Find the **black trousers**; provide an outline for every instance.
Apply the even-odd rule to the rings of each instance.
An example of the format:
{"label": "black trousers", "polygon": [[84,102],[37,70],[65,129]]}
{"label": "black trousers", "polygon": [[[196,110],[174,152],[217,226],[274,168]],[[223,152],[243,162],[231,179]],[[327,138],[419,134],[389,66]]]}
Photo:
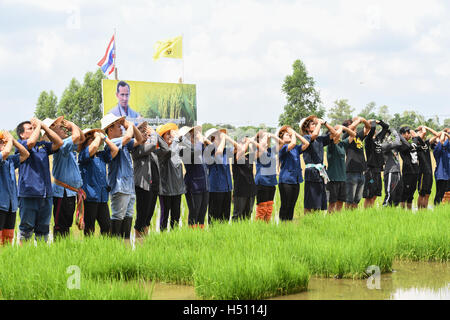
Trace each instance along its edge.
{"label": "black trousers", "polygon": [[84,233],[85,236],[93,235],[95,231],[95,226],[96,220],[100,227],[100,231],[102,235],[108,235],[110,231],[111,222],[110,221],[110,213],[108,205],[106,202],[98,202],[84,201],[84,220],[85,224]]}
{"label": "black trousers", "polygon": [[249,219],[251,216],[255,200],[255,196],[247,197],[241,197],[233,196],[233,205],[234,203],[232,219],[234,220],[243,219]]}
{"label": "black trousers", "polygon": [[208,221],[209,224],[212,224],[212,221],[215,220],[224,222],[228,222],[230,217],[231,203],[231,191],[229,192],[210,192],[209,197]]}
{"label": "black trousers", "polygon": [[383,202],[383,206],[398,206],[402,200],[403,192],[403,184],[401,175],[398,171],[394,173],[388,173],[384,174],[385,197]]}
{"label": "black trousers", "polygon": [[136,230],[142,233],[146,227],[150,226],[150,223],[153,216],[157,201],[158,196],[158,192],[152,190],[148,191],[143,189],[139,187],[135,187],[136,195],[136,218],[134,226],[135,230]]}
{"label": "black trousers", "polygon": [[73,218],[76,206],[76,197],[67,197],[65,190],[64,193],[63,198],[53,197],[53,204],[54,226],[53,231],[54,237],[64,237],[68,236],[70,232],[70,228],[73,223]]}
{"label": "black trousers", "polygon": [[280,209],[279,216],[280,220],[292,220],[293,218],[295,206],[298,198],[300,188],[300,184],[290,184],[280,183],[279,186],[281,204]]}
{"label": "black trousers", "polygon": [[208,207],[209,197],[209,192],[197,193],[192,193],[188,192],[185,196],[189,211],[188,220],[188,224],[191,225],[199,224],[202,225],[205,223],[205,218]]}
{"label": "black trousers", "polygon": [[257,185],[257,189],[256,202],[257,204],[269,201],[273,201],[275,195],[276,189],[276,187],[275,186],[271,186]]}
{"label": "black trousers", "polygon": [[437,205],[441,203],[448,188],[448,185],[450,180],[436,180],[436,192],[434,200],[434,205]]}
{"label": "black trousers", "polygon": [[170,225],[172,230],[179,223],[180,215],[181,195],[169,196],[165,196],[161,195],[160,198],[161,211],[160,224],[160,231],[163,231],[167,229],[168,221],[170,215]]}

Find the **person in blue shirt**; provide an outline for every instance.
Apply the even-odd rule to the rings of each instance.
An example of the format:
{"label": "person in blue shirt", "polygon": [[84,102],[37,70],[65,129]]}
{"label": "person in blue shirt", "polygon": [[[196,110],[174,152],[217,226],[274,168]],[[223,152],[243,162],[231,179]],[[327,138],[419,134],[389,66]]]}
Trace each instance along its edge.
{"label": "person in blue shirt", "polygon": [[[29,152],[20,144],[16,141],[8,131],[0,132],[0,215],[0,246],[11,243],[14,237],[14,233],[16,218],[16,213],[18,206],[16,178],[15,169],[29,157]],[[19,154],[10,155],[13,145],[17,148]]]}
{"label": "person in blue shirt", "polygon": [[450,162],[449,164],[450,154],[449,135],[444,130],[438,134],[437,144],[434,149],[433,152],[436,164],[435,172],[436,188],[436,192],[434,200],[434,206],[439,205],[442,201],[446,192],[448,191],[450,178]]}
{"label": "person in blue shirt", "polygon": [[[34,233],[37,240],[48,240],[49,231],[52,209],[52,199],[53,195],[49,164],[49,156],[55,152],[62,146],[63,142],[61,138],[43,122],[36,118],[32,118],[31,121],[25,121],[19,124],[16,129],[17,135],[21,138],[18,142],[24,146],[30,153],[29,158],[20,165],[19,170],[18,194],[19,198],[19,210],[20,220],[18,238],[20,243],[29,240]],[[44,141],[38,141],[42,127],[50,142]]]}
{"label": "person in blue shirt", "polygon": [[282,141],[275,135],[268,132],[261,131],[256,135],[255,140],[257,143],[255,182],[257,190],[256,197],[256,209],[255,220],[261,220],[267,223],[271,220],[273,210],[274,198],[278,182],[277,179],[277,165],[276,154],[277,148],[271,148],[271,139],[275,139],[279,145]]}
{"label": "person in blue shirt", "polygon": [[[130,244],[130,236],[134,211],[135,197],[135,190],[133,168],[131,154],[132,149],[144,142],[142,135],[133,123],[125,120],[125,117],[117,117],[112,114],[107,114],[101,120],[102,128],[106,133],[108,137],[119,149],[117,156],[109,163],[108,170],[108,184],[110,188],[111,220],[111,235],[124,238],[126,244]],[[122,127],[126,128],[125,135],[122,136]],[[110,149],[106,145],[105,150]]]}
{"label": "person in blue shirt", "polygon": [[[76,150],[78,149],[78,145],[84,142],[84,135],[79,127],[72,122],[64,119],[61,122],[50,119],[45,119],[51,123],[50,128],[63,140],[63,144],[53,155],[53,165],[52,172],[54,180],[53,187],[53,213],[54,221],[53,234],[55,239],[62,237],[67,237],[70,233],[77,201],[78,199],[78,210],[80,210],[82,195],[79,193],[83,184],[77,161]],[[69,137],[67,131],[72,133]],[[78,226],[81,228],[84,226]]]}
{"label": "person in blue shirt", "polygon": [[[182,151],[182,157],[186,172],[184,177],[184,181],[186,188],[186,192],[185,196],[189,211],[188,218],[188,225],[193,228],[197,228],[204,229],[205,218],[208,207],[209,198],[208,177],[207,167],[204,160],[203,155],[206,145],[210,145],[212,143],[202,135],[201,126],[197,126],[189,129],[186,135],[189,139],[192,147]],[[182,127],[179,133],[182,134]]]}
{"label": "person in blue shirt", "polygon": [[[323,163],[324,151],[324,147],[332,143],[330,135],[336,135],[336,130],[325,121],[314,116],[310,116],[301,120],[300,125],[301,131],[310,142],[309,146],[303,153],[303,158],[306,166],[305,173],[305,180],[304,213],[310,213],[319,210],[327,210],[326,184],[328,183],[329,179]],[[325,125],[328,129],[328,133],[320,136],[320,130],[322,125]]]}
{"label": "person in blue shirt", "polygon": [[228,222],[230,218],[231,204],[231,193],[233,188],[230,167],[230,158],[232,158],[234,154],[233,149],[225,147],[228,140],[235,148],[239,148],[238,144],[227,135],[225,129],[218,130],[214,128],[211,128],[204,135],[213,143],[205,149],[205,154],[208,170],[209,192],[208,223],[212,224],[214,220],[222,222]]}
{"label": "person in blue shirt", "polygon": [[118,105],[113,109],[109,112],[118,117],[122,117],[122,116],[126,117],[126,120],[132,122],[137,126],[139,121],[137,120],[141,118],[141,115],[130,107],[128,103],[130,98],[131,90],[129,84],[124,81],[119,81],[117,85],[116,92],[116,96],[118,101]]}
{"label": "person in blue shirt", "polygon": [[[282,141],[279,153],[280,170],[279,177],[279,187],[281,202],[279,214],[280,220],[285,221],[293,220],[295,206],[299,195],[300,185],[303,181],[301,164],[300,160],[300,156],[309,146],[309,141],[297,133],[289,126],[282,126],[278,132],[278,136]],[[301,144],[297,145],[297,137],[301,142]]]}
{"label": "person in blue shirt", "polygon": [[[83,182],[82,188],[86,193],[86,199],[84,202],[84,235],[87,236],[93,235],[95,231],[95,222],[97,221],[99,225],[101,235],[109,235],[110,231],[110,213],[108,204],[109,190],[107,179],[107,166],[116,156],[118,152],[118,148],[110,139],[106,137],[104,131],[100,129],[85,129],[83,132],[85,136],[85,140],[83,144],[79,146],[78,164]],[[106,150],[99,151],[100,146],[105,143],[110,147]]]}

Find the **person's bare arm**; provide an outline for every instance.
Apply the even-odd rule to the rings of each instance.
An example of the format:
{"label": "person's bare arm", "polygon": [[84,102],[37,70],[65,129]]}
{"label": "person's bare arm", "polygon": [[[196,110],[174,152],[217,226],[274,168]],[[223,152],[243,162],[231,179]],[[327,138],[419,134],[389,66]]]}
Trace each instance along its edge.
{"label": "person's bare arm", "polygon": [[39,139],[42,123],[39,119],[33,117],[30,121],[32,126],[34,129],[32,133],[28,139],[27,140],[27,146],[28,150],[31,150],[35,146]]}
{"label": "person's bare arm", "polygon": [[[336,134],[335,135],[331,135],[331,137],[333,140],[334,144],[338,144],[340,140],[340,137],[343,131],[343,126],[341,126],[337,129],[339,130],[336,130]],[[339,139],[337,140],[334,139],[338,136],[339,136]]]}
{"label": "person's bare arm", "polygon": [[331,126],[328,122],[323,120],[322,118],[321,120],[322,122],[329,131],[331,135],[335,135],[336,133],[336,131],[333,126]]}
{"label": "person's bare arm", "polygon": [[130,123],[130,124],[133,128],[133,135],[135,139],[134,147],[137,147],[135,146],[145,143],[144,138],[142,134],[133,123]]}
{"label": "person's bare arm", "polygon": [[342,130],[348,133],[349,137],[348,136],[349,142],[350,144],[356,136],[356,132],[349,128],[350,127],[341,126]]}
{"label": "person's bare arm", "polygon": [[125,120],[122,123],[122,124],[126,130],[125,134],[122,138],[122,145],[124,146],[128,144],[133,137],[134,133],[134,129],[132,124],[129,121]]}
{"label": "person's bare arm", "polygon": [[364,136],[367,136],[371,129],[371,123],[367,120],[361,117],[360,116],[361,120],[361,121],[364,125]]}
{"label": "person's bare arm", "polygon": [[94,135],[95,138],[89,146],[88,150],[89,152],[89,156],[92,157],[96,154],[100,145],[102,141],[102,134],[98,133],[100,132],[95,132]]}
{"label": "person's bare arm", "polygon": [[63,141],[55,132],[42,122],[41,123],[41,127],[45,132],[52,143],[52,150],[55,151],[59,149],[63,144]]}
{"label": "person's bare arm", "polygon": [[303,151],[307,149],[309,147],[310,143],[307,139],[300,135],[299,136],[299,140],[300,140],[302,144],[302,149],[301,147],[302,151]]}
{"label": "person's bare arm", "polygon": [[288,146],[287,150],[290,151],[297,145],[297,138],[295,132],[291,127],[287,128],[288,133],[291,135],[291,141]]}
{"label": "person's bare arm", "polygon": [[354,117],[352,124],[350,124],[348,128],[354,131],[356,131],[357,126],[361,123],[361,119],[363,118],[360,117],[356,117],[355,119]]}
{"label": "person's bare arm", "polygon": [[236,159],[240,159],[245,154],[248,149],[251,142],[252,141],[248,138],[247,137],[243,145],[241,146],[240,146],[239,150],[236,151]]}
{"label": "person's bare arm", "polygon": [[438,132],[433,129],[426,126],[423,126],[423,128],[424,128],[428,131],[435,136],[438,136],[439,134]]}
{"label": "person's bare arm", "polygon": [[216,149],[215,155],[222,155],[226,144],[225,134],[222,132],[221,131],[219,135],[220,141],[218,147]]}
{"label": "person's bare arm", "polygon": [[311,135],[311,141],[314,141],[319,135],[321,129],[321,125],[322,125],[324,121],[323,120],[319,120],[314,130]]}
{"label": "person's bare arm", "polygon": [[5,135],[6,131],[4,131],[5,132],[4,134],[6,138],[6,143],[4,146],[3,150],[1,151],[2,159],[5,160],[9,157],[9,153],[10,154],[12,149],[13,143],[12,139],[7,135],[6,134]]}
{"label": "person's bare arm", "polygon": [[67,120],[63,120],[63,126],[65,127],[72,133],[71,137],[74,144],[77,145],[82,143],[82,137],[84,142],[84,135],[78,126],[72,122]]}
{"label": "person's bare arm", "polygon": [[13,144],[15,147],[19,152],[20,156],[20,161],[21,163],[28,159],[28,158],[30,154],[28,150],[21,144],[18,141],[14,139],[12,135],[8,132],[9,138],[12,140]]}
{"label": "person's bare arm", "polygon": [[105,142],[108,146],[109,147],[112,159],[114,159],[117,155],[119,151],[119,149],[116,144],[114,144],[106,135],[105,140]]}

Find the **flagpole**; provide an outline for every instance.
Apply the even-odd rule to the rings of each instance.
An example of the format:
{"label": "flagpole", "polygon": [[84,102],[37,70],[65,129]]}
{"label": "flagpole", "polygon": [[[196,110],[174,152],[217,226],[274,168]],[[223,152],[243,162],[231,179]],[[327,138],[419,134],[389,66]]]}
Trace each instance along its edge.
{"label": "flagpole", "polygon": [[114,28],[114,60],[115,76],[115,80],[118,80],[117,62],[117,43],[116,32],[116,28]]}

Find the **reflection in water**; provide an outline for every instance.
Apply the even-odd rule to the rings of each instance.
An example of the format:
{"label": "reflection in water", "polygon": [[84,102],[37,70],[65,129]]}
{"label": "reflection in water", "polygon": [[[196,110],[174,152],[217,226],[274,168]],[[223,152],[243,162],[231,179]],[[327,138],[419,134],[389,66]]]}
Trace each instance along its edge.
{"label": "reflection in water", "polygon": [[[381,300],[385,299],[402,300],[414,299],[414,300],[437,299],[450,300],[450,265],[446,263],[402,262],[395,261],[393,265],[394,272],[387,274],[382,274],[379,280],[378,290],[374,285],[375,281],[366,280],[337,279],[311,278],[308,287],[308,291],[296,294],[272,298],[272,299],[289,300]],[[156,283],[153,290],[152,299],[159,300],[191,300],[200,299],[195,295],[195,291],[192,286],[188,286]]]}
{"label": "reflection in water", "polygon": [[373,280],[326,279],[320,278],[311,278],[309,283],[307,292],[275,298],[273,299],[306,300],[377,300],[389,299],[402,300],[413,299],[417,300],[428,299],[450,299],[449,295],[450,277],[449,263],[402,262],[395,261],[393,265],[394,272],[386,274],[382,274],[379,280],[379,289],[375,289]]}

